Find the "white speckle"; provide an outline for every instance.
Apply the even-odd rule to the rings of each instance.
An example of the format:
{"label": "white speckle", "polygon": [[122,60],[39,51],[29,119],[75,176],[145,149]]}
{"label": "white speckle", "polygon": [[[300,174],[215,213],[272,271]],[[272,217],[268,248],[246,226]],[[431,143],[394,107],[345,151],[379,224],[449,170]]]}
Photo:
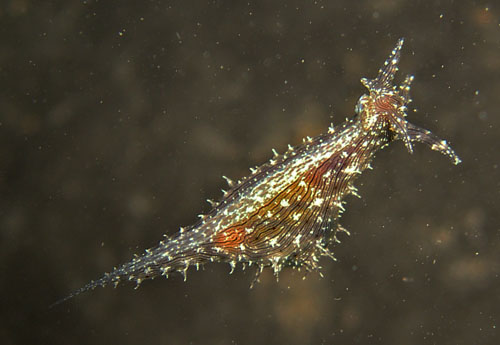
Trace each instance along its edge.
{"label": "white speckle", "polygon": [[252,206],[248,206],[245,211],[247,214],[252,214],[255,210],[256,209]]}
{"label": "white speckle", "polygon": [[349,166],[344,169],[344,171],[346,174],[350,174],[361,173],[361,172],[357,166],[353,165],[351,166]]}
{"label": "white speckle", "polygon": [[324,199],[322,198],[316,198],[313,203],[314,206],[321,206],[323,203]]}
{"label": "white speckle", "polygon": [[300,246],[300,240],[302,236],[300,233],[295,239],[294,242],[297,246]]}

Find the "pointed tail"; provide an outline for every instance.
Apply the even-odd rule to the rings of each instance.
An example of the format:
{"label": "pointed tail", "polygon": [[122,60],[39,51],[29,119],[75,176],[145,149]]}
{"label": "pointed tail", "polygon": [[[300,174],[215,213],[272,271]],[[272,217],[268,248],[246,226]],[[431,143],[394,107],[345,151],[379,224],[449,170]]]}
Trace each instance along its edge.
{"label": "pointed tail", "polygon": [[160,275],[168,276],[168,274],[173,272],[178,271],[184,274],[189,266],[194,265],[202,264],[208,261],[215,261],[217,256],[203,240],[181,235],[170,241],[166,242],[160,242],[160,245],[155,248],[146,250],[145,254],[130,261],[116,268],[112,271],[103,275],[99,280],[92,281],[63,298],[50,305],[49,309],[67,301],[83,293],[93,290],[97,287],[103,287],[112,284],[116,287],[121,281],[129,281],[136,282],[137,286],[144,280],[154,278]]}

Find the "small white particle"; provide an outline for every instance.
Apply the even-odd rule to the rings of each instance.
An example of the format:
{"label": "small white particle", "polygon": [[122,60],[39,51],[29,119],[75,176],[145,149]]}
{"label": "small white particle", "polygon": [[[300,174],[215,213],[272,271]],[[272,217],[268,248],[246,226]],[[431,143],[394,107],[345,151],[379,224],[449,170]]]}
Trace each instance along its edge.
{"label": "small white particle", "polygon": [[321,206],[323,202],[324,199],[322,198],[316,198],[313,203],[314,206]]}

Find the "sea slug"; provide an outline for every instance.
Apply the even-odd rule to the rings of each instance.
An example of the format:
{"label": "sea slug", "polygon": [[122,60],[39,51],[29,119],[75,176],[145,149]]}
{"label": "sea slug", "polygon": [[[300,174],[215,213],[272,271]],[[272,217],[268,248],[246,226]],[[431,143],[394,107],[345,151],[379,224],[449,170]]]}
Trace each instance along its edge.
{"label": "sea slug", "polygon": [[353,183],[370,164],[376,152],[396,140],[401,140],[409,152],[413,152],[413,142],[420,142],[449,157],[455,165],[461,161],[448,144],[428,131],[406,121],[407,105],[410,101],[409,91],[413,76],[407,76],[399,87],[392,84],[397,68],[404,39],[400,39],[375,79],[360,79],[368,91],[357,102],[354,116],[345,123],[329,128],[328,132],[317,137],[305,139],[302,145],[290,148],[283,154],[277,154],[268,162],[252,170],[248,177],[236,182],[228,180],[229,188],[219,202],[211,202],[213,207],[209,213],[201,216],[197,224],[181,229],[175,236],[166,239],[144,253],[74,292],[56,303],[60,303],[89,290],[109,284],[117,285],[120,281],[134,281],[138,285],[144,280],[177,272],[185,274],[190,266],[198,266],[210,262],[228,262],[233,268],[238,263],[257,266],[257,275],[266,267],[271,267],[277,276],[283,266],[302,267],[308,270],[318,269],[318,259],[322,256],[333,257],[327,246],[336,239],[336,233],[345,230],[338,222],[345,206],[345,196],[357,193]]}

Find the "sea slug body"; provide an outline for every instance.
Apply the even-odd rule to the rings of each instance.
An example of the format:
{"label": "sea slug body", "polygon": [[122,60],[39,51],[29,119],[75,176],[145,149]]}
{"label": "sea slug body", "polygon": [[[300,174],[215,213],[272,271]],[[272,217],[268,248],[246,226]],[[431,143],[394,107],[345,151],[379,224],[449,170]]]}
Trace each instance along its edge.
{"label": "sea slug body", "polygon": [[337,223],[345,207],[344,198],[349,194],[357,195],[353,182],[368,167],[376,152],[396,140],[401,140],[409,152],[413,152],[413,143],[420,142],[449,157],[455,165],[461,161],[448,144],[428,131],[406,121],[407,104],[411,102],[409,92],[413,76],[407,76],[399,87],[393,85],[403,43],[401,38],[374,79],[360,79],[368,91],[357,102],[354,117],[339,126],[329,128],[328,132],[315,138],[306,138],[303,144],[280,155],[274,151],[274,156],[268,163],[251,170],[251,175],[235,183],[226,178],[230,187],[219,202],[211,202],[213,207],[208,214],[201,216],[196,224],[182,229],[173,237],[163,241],[143,254],[107,273],[101,278],[88,284],[56,303],[60,303],[89,290],[109,284],[117,285],[121,281],[134,281],[139,285],[143,280],[178,272],[185,274],[189,266],[197,266],[210,262],[229,262],[233,268],[238,263],[257,266],[258,274],[266,267],[271,267],[277,276],[283,266],[303,267],[309,270],[317,270],[320,256],[333,256],[327,246],[336,239],[336,233],[345,229]]}

